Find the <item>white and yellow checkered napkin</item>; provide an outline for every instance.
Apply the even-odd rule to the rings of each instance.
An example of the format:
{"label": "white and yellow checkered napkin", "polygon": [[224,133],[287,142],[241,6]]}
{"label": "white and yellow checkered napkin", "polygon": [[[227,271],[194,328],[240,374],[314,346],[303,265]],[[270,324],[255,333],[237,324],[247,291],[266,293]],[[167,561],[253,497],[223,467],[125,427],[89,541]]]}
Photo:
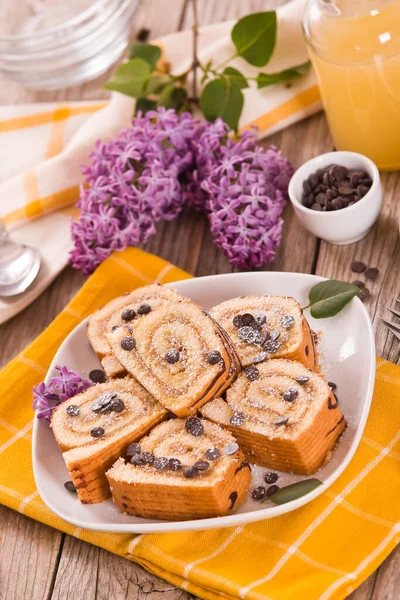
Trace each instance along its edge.
{"label": "white and yellow checkered napkin", "polygon": [[[82,180],[80,165],[88,162],[88,155],[98,139],[107,140],[113,137],[123,128],[129,126],[134,110],[134,99],[115,93],[109,103],[74,103],[9,106],[0,109],[0,218],[16,239],[39,247],[44,262],[39,278],[23,297],[11,304],[0,301],[0,323],[19,311],[36,297],[67,263],[70,246],[69,217],[74,212],[70,207],[77,201]],[[311,70],[306,76],[297,79],[289,86],[280,83],[257,91],[254,80],[249,89],[244,90],[245,105],[240,124],[241,130],[256,125],[261,138],[319,110],[321,106],[314,74]],[[301,28],[301,20],[305,0],[295,0],[278,9],[278,35],[274,52],[266,72],[277,72],[304,63],[308,58]],[[217,62],[222,62],[234,53],[234,47],[229,36],[235,21],[200,28],[198,42],[200,60],[205,63],[211,58]],[[190,66],[192,51],[192,31],[183,31],[166,36],[155,42],[162,48],[163,58],[170,64],[173,72],[182,72]],[[255,77],[259,71],[238,57],[231,63],[248,77]]]}

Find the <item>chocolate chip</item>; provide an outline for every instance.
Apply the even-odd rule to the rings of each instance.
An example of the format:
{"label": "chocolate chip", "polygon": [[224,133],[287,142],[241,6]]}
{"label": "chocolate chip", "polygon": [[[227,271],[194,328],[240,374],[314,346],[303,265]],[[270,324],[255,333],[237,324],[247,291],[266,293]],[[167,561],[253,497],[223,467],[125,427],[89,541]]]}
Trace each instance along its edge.
{"label": "chocolate chip", "polygon": [[242,326],[247,326],[253,323],[255,320],[252,314],[248,313],[244,313],[242,316]]}
{"label": "chocolate chip", "polygon": [[325,205],[327,202],[327,195],[322,192],[321,192],[317,194],[315,198],[316,202],[320,204],[321,205]]}
{"label": "chocolate chip", "polygon": [[316,203],[312,204],[311,208],[312,210],[321,211],[322,209],[321,205],[319,203]]}
{"label": "chocolate chip", "polygon": [[242,315],[239,314],[234,317],[232,322],[233,322],[234,327],[238,328],[242,327]]}
{"label": "chocolate chip", "polygon": [[90,431],[90,435],[95,438],[98,438],[104,435],[105,431],[102,427],[95,427]]}
{"label": "chocolate chip", "polygon": [[118,328],[119,330],[119,327],[120,326],[116,325],[111,328],[111,332],[115,332]]}
{"label": "chocolate chip", "polygon": [[136,344],[134,338],[127,336],[123,338],[122,339],[120,343],[122,349],[126,351],[131,351],[135,348]]}
{"label": "chocolate chip", "polygon": [[72,405],[67,406],[66,411],[69,416],[73,416],[74,417],[79,415],[80,413],[80,407],[76,405],[70,404]]}
{"label": "chocolate chip", "polygon": [[110,406],[110,410],[118,413],[122,413],[125,409],[125,404],[122,399],[118,398],[117,398],[112,401]]}
{"label": "chocolate chip", "polygon": [[210,463],[206,461],[202,460],[201,460],[194,462],[194,467],[199,471],[205,471],[210,467]]}
{"label": "chocolate chip", "polygon": [[154,460],[154,467],[158,470],[166,470],[169,466],[169,459],[165,457],[160,457]]}
{"label": "chocolate chip", "polygon": [[308,178],[308,182],[312,190],[314,188],[318,185],[319,182],[319,179],[316,173],[312,173]]}
{"label": "chocolate chip", "polygon": [[169,468],[173,471],[179,471],[182,467],[183,466],[180,460],[175,458],[171,458],[170,460],[169,458]]}
{"label": "chocolate chip", "polygon": [[342,165],[338,165],[333,167],[332,172],[333,175],[336,180],[340,182],[346,178],[348,174],[348,169]]}
{"label": "chocolate chip", "polygon": [[337,387],[336,383],[329,381],[328,382],[328,386],[333,390],[335,390]]}
{"label": "chocolate chip", "polygon": [[137,312],[139,315],[145,315],[151,312],[152,309],[150,305],[145,303],[141,305],[138,307]]}
{"label": "chocolate chip", "polygon": [[126,451],[127,457],[132,456],[136,454],[139,454],[141,450],[141,447],[139,443],[131,443],[128,447]]}
{"label": "chocolate chip", "polygon": [[287,424],[289,420],[288,416],[283,418],[279,419],[273,423],[277,426],[282,426]]}
{"label": "chocolate chip", "polygon": [[360,300],[364,302],[369,296],[370,294],[370,292],[368,288],[364,287],[357,293],[357,297],[361,299]]}
{"label": "chocolate chip", "polygon": [[341,181],[338,185],[338,189],[339,193],[344,195],[347,196],[352,194],[353,192],[353,188],[350,182],[345,181]]}
{"label": "chocolate chip", "polygon": [[231,416],[230,420],[230,424],[234,427],[239,427],[243,425],[245,421],[246,418],[244,414],[240,412],[236,412]]}
{"label": "chocolate chip", "polygon": [[198,437],[202,435],[204,431],[204,428],[199,418],[195,417],[190,417],[186,420],[185,425],[185,427],[188,432],[195,437]]}
{"label": "chocolate chip", "polygon": [[304,180],[303,183],[303,190],[306,194],[310,194],[311,190],[311,187],[307,180]]}
{"label": "chocolate chip", "polygon": [[353,261],[351,265],[351,269],[353,272],[360,273],[365,271],[367,267],[366,264],[360,261]]}
{"label": "chocolate chip", "polygon": [[344,208],[346,204],[345,202],[342,198],[338,197],[338,198],[333,199],[331,203],[331,208],[333,208],[335,210],[339,210]]}
{"label": "chocolate chip", "polygon": [[263,313],[256,313],[254,316],[255,321],[260,325],[262,326],[266,321],[266,315]]}
{"label": "chocolate chip", "polygon": [[253,490],[252,494],[252,498],[257,501],[261,500],[266,497],[266,490],[264,486],[259,486]]}
{"label": "chocolate chip", "polygon": [[268,339],[264,345],[264,350],[269,353],[276,353],[280,346],[280,343],[277,341],[269,340]]}
{"label": "chocolate chip", "polygon": [[334,400],[332,403],[332,399],[331,394],[328,398],[328,408],[329,410],[336,409],[339,404],[338,398],[336,394],[333,392],[332,391],[333,398],[334,396]]}
{"label": "chocolate chip", "polygon": [[198,471],[199,472],[195,466],[188,466],[183,472],[183,476],[186,478],[194,478],[198,475]]}
{"label": "chocolate chip", "polygon": [[254,381],[258,379],[259,377],[259,370],[254,366],[249,366],[244,369],[244,373],[248,380],[249,379],[250,381]]}
{"label": "chocolate chip", "polygon": [[355,285],[356,287],[363,288],[365,287],[365,283],[363,281],[359,280],[356,280],[352,282],[352,285]]}
{"label": "chocolate chip", "polygon": [[261,341],[261,336],[260,332],[249,326],[244,326],[239,328],[237,334],[240,340],[248,343],[249,344],[259,344]]}
{"label": "chocolate chip", "polygon": [[281,317],[279,321],[282,328],[288,329],[292,327],[295,321],[294,317],[290,315],[286,315],[282,317]]}
{"label": "chocolate chip", "polygon": [[140,466],[144,464],[144,462],[141,454],[134,454],[130,459],[130,463],[136,466]]}
{"label": "chocolate chip", "polygon": [[132,327],[128,325],[128,326],[125,327],[129,334],[130,332],[131,336],[133,333],[133,329]]}
{"label": "chocolate chip", "polygon": [[143,463],[143,464],[147,464],[151,465],[154,463],[155,459],[154,455],[150,452],[143,452],[141,455],[141,456]]}
{"label": "chocolate chip", "polygon": [[264,477],[264,481],[268,484],[274,484],[279,479],[279,475],[277,473],[273,472],[267,472]]}
{"label": "chocolate chip", "polygon": [[229,499],[231,503],[229,509],[232,509],[234,506],[238,497],[238,493],[235,491],[234,491],[230,494]]}
{"label": "chocolate chip", "polygon": [[173,364],[179,361],[180,358],[180,354],[178,350],[174,349],[169,349],[165,354],[165,359],[168,363]]}
{"label": "chocolate chip", "polygon": [[217,448],[210,448],[212,449],[208,449],[205,453],[205,457],[209,460],[217,460],[220,456],[220,450]]}
{"label": "chocolate chip", "polygon": [[271,497],[273,495],[279,490],[279,486],[277,485],[272,485],[267,489],[266,494],[267,497]]}
{"label": "chocolate chip", "polygon": [[261,334],[260,345],[264,345],[266,341],[270,339],[270,335],[269,332],[265,331],[264,330]]}
{"label": "chocolate chip", "polygon": [[262,352],[258,354],[253,358],[253,363],[256,364],[257,364],[261,363],[267,359],[268,355],[268,353],[266,352]]}
{"label": "chocolate chip", "polygon": [[89,379],[94,383],[103,383],[106,381],[106,377],[105,372],[99,369],[94,369],[89,372]]}
{"label": "chocolate chip", "polygon": [[371,187],[361,184],[357,186],[357,194],[361,197],[363,197],[369,192],[370,188]]}
{"label": "chocolate chip", "polygon": [[130,321],[134,319],[136,315],[136,311],[130,308],[126,308],[121,314],[121,319],[125,321]]}
{"label": "chocolate chip", "polygon": [[111,410],[111,405],[114,399],[118,397],[116,392],[107,391],[109,392],[103,392],[91,406],[91,410],[97,414],[103,414]]}
{"label": "chocolate chip", "polygon": [[309,381],[310,377],[308,376],[302,375],[304,376],[299,376],[295,378],[296,382],[297,382],[301,385],[303,385]]}
{"label": "chocolate chip", "polygon": [[66,481],[64,484],[65,489],[69,491],[70,492],[77,492],[77,490],[73,482],[71,481]]}
{"label": "chocolate chip", "polygon": [[378,278],[379,274],[379,269],[377,268],[367,268],[365,272],[365,277],[368,279],[375,280]]}
{"label": "chocolate chip", "polygon": [[270,340],[272,341],[276,341],[280,336],[280,331],[276,330],[275,330],[270,333]]}
{"label": "chocolate chip", "polygon": [[220,352],[216,350],[212,350],[214,351],[210,351],[207,356],[207,362],[211,365],[215,365],[221,362],[222,361],[222,357]]}
{"label": "chocolate chip", "polygon": [[239,447],[237,443],[230,443],[224,447],[224,454],[228,455],[232,455],[236,453],[239,449]]}
{"label": "chocolate chip", "polygon": [[293,402],[298,396],[298,390],[293,388],[289,388],[283,395],[283,399],[288,402]]}

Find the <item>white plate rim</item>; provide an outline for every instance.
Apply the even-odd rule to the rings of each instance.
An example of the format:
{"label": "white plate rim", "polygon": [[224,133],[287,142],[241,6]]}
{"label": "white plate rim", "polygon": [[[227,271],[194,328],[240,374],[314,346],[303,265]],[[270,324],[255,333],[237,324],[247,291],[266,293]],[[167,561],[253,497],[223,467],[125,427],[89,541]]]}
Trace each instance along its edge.
{"label": "white plate rim", "polygon": [[[292,511],[307,504],[327,490],[345,470],[353,457],[360,442],[369,413],[373,395],[375,378],[376,364],[375,340],[372,323],[367,309],[358,298],[354,298],[352,302],[357,302],[365,318],[369,340],[370,358],[367,393],[358,427],[356,433],[346,456],[331,475],[319,486],[296,500],[283,504],[255,511],[197,520],[160,522],[148,523],[116,524],[92,523],[73,518],[66,519],[65,515],[48,498],[42,491],[42,482],[37,476],[38,419],[34,417],[32,441],[32,461],[35,481],[39,494],[43,501],[52,512],[62,519],[79,528],[97,531],[104,531],[116,533],[163,533],[181,531],[192,531],[236,526],[273,518]],[[195,285],[201,285],[216,279],[238,277],[242,279],[254,276],[255,272],[233,273],[195,277],[189,281]],[[290,276],[296,278],[310,277],[317,283],[327,279],[323,277],[305,273],[279,272],[266,271],[259,274],[270,274],[277,278]],[[85,325],[88,318],[84,318],[67,336],[58,349],[56,355],[63,349],[77,328]],[[53,371],[56,362],[54,357],[46,375],[45,382],[49,378],[49,374]],[[172,288],[182,281],[189,280],[180,280],[163,285]]]}

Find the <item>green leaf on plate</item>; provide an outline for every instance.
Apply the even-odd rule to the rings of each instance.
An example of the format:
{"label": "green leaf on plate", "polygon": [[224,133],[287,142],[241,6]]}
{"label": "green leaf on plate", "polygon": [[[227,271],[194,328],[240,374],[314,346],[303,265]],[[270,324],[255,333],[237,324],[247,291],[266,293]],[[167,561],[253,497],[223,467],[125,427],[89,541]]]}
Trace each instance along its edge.
{"label": "green leaf on plate", "polygon": [[153,70],[157,62],[161,56],[161,50],[158,46],[145,43],[137,41],[131,44],[129,50],[129,58],[132,59],[136,58],[140,58],[144,60],[149,63]]}
{"label": "green leaf on plate", "polygon": [[264,73],[260,72],[257,77],[257,85],[258,89],[277,83],[287,81],[299,76],[306,74],[309,70],[311,65],[310,60],[305,63],[297,66],[277,73],[269,74]]}
{"label": "green leaf on plate", "polygon": [[123,64],[119,67],[111,80],[106,83],[104,87],[107,89],[116,91],[132,97],[138,97],[142,95],[146,84],[151,72],[151,68],[148,62],[140,58],[134,58]]}
{"label": "green leaf on plate", "polygon": [[250,14],[240,19],[233,28],[231,34],[232,41],[236,47],[237,54],[243,57],[250,65],[261,67],[266,65],[270,59],[274,49],[276,39],[277,25],[276,11],[263,12]]}
{"label": "green leaf on plate", "polygon": [[232,67],[226,67],[223,72],[223,76],[224,76],[230,80],[231,84],[236,86],[240,89],[248,88],[248,82],[241,72],[236,69]]}
{"label": "green leaf on plate", "polygon": [[275,504],[281,505],[294,500],[298,499],[322,485],[321,481],[315,478],[311,478],[309,479],[303,480],[287,486],[281,488],[274,494],[268,498],[262,501],[271,500]]}
{"label": "green leaf on plate", "polygon": [[352,299],[361,290],[352,284],[337,280],[328,280],[319,283],[312,287],[309,292],[309,305],[304,308],[310,308],[311,315],[316,319],[332,317],[339,313]]}
{"label": "green leaf on plate", "polygon": [[206,119],[214,122],[216,118],[221,117],[233,130],[237,129],[238,124],[243,105],[244,99],[241,90],[238,86],[232,84],[230,80],[222,78],[218,78],[211,81],[206,85],[202,91],[200,99],[200,107]]}
{"label": "green leaf on plate", "polygon": [[139,97],[137,100],[135,110],[135,114],[137,114],[139,110],[140,111],[144,114],[150,110],[156,110],[157,108],[157,102],[148,98],[144,97]]}
{"label": "green leaf on plate", "polygon": [[169,109],[171,108],[177,111],[182,107],[185,102],[187,98],[187,92],[184,88],[176,86],[174,81],[163,88],[157,102],[158,106],[163,106]]}

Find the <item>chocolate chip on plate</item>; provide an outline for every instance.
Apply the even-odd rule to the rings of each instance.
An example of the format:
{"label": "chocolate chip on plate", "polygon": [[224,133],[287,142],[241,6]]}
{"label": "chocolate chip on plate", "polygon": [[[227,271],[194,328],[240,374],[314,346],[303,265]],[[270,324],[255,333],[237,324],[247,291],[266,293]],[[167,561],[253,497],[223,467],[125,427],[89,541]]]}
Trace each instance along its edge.
{"label": "chocolate chip on plate", "polygon": [[260,325],[262,326],[266,321],[266,315],[263,313],[256,313],[254,316],[255,321]]}
{"label": "chocolate chip on plate", "polygon": [[102,427],[95,427],[90,431],[90,435],[95,438],[98,438],[104,435],[105,431]]}
{"label": "chocolate chip on plate", "polygon": [[195,466],[188,466],[183,472],[183,476],[186,478],[194,478],[197,476],[199,472]]}
{"label": "chocolate chip on plate", "polygon": [[138,443],[131,443],[128,447],[126,451],[127,456],[132,456],[136,454],[140,454],[141,448],[140,444]]}
{"label": "chocolate chip on plate", "polygon": [[270,332],[270,340],[272,341],[276,341],[280,336],[280,331],[276,330],[272,330],[274,331]]}
{"label": "chocolate chip on plate", "polygon": [[222,361],[222,357],[220,352],[217,350],[212,350],[214,351],[210,351],[207,356],[207,362],[211,365],[215,365],[221,362]]}
{"label": "chocolate chip on plate", "polygon": [[280,345],[278,341],[268,340],[267,340],[264,345],[263,347],[265,351],[271,354],[272,353],[276,353],[279,348]]}
{"label": "chocolate chip on plate", "polygon": [[357,293],[357,297],[361,299],[360,300],[364,302],[369,296],[370,294],[369,288],[364,287]]}
{"label": "chocolate chip on plate", "polygon": [[277,485],[272,485],[267,489],[266,494],[267,497],[271,497],[273,495],[279,490],[279,486]]}
{"label": "chocolate chip on plate", "polygon": [[243,425],[245,421],[246,418],[244,414],[240,412],[236,412],[231,416],[230,420],[230,424],[234,427],[239,427]]}
{"label": "chocolate chip on plate", "polygon": [[261,341],[261,336],[260,332],[253,328],[249,326],[243,326],[239,328],[237,334],[240,340],[248,343],[249,344],[259,344]]}
{"label": "chocolate chip on plate", "polygon": [[298,396],[298,390],[294,388],[289,388],[283,395],[283,399],[288,402],[293,402]]}
{"label": "chocolate chip on plate", "polygon": [[150,305],[145,303],[138,307],[137,312],[140,315],[145,315],[151,312],[152,309]]}
{"label": "chocolate chip on plate", "polygon": [[121,340],[120,344],[122,349],[126,351],[131,351],[135,348],[136,344],[136,343],[133,337],[126,336]]}
{"label": "chocolate chip on plate", "polygon": [[242,315],[239,314],[234,317],[232,322],[233,322],[234,327],[238,328],[242,327]]}
{"label": "chocolate chip on plate", "polygon": [[295,378],[296,382],[297,382],[301,385],[303,385],[309,381],[310,377],[308,376],[303,375]]}
{"label": "chocolate chip on plate", "polygon": [[135,309],[127,308],[121,313],[121,319],[125,321],[130,321],[134,319],[136,315]]}
{"label": "chocolate chip on plate", "polygon": [[80,413],[80,407],[76,405],[72,404],[68,406],[67,405],[66,411],[69,416],[73,416],[74,417],[79,415]]}
{"label": "chocolate chip on plate", "polygon": [[106,380],[106,376],[104,372],[100,369],[94,369],[89,372],[89,379],[94,383],[104,383]]}
{"label": "chocolate chip on plate", "polygon": [[282,426],[287,424],[289,420],[288,416],[283,418],[279,419],[274,422],[274,425],[278,426]]}
{"label": "chocolate chip on plate", "polygon": [[119,398],[117,398],[112,401],[110,406],[110,410],[118,413],[122,413],[125,409],[125,404],[123,400]]}
{"label": "chocolate chip on plate", "polygon": [[281,317],[279,321],[280,324],[282,328],[288,329],[292,327],[295,321],[294,317],[290,315],[286,315],[282,317]]}
{"label": "chocolate chip on plate", "polygon": [[257,501],[264,499],[266,496],[266,490],[264,486],[259,486],[255,488],[252,493],[252,498]]}
{"label": "chocolate chip on plate", "polygon": [[169,469],[171,469],[173,471],[179,471],[182,467],[183,466],[180,460],[176,458],[173,458],[169,459]]}
{"label": "chocolate chip on plate", "polygon": [[113,400],[117,398],[117,393],[108,391],[109,392],[103,392],[91,406],[92,411],[97,414],[103,414],[111,410],[111,405]]}
{"label": "chocolate chip on plate", "polygon": [[217,448],[209,448],[205,453],[205,457],[209,460],[217,460],[220,456],[220,450]]}
{"label": "chocolate chip on plate", "polygon": [[204,431],[204,428],[199,418],[197,417],[189,417],[186,421],[185,426],[186,430],[192,435],[195,437],[198,437],[202,435]]}
{"label": "chocolate chip on plate", "polygon": [[360,273],[365,271],[367,267],[367,266],[364,262],[360,261],[353,261],[351,265],[351,269],[353,272]]}
{"label": "chocolate chip on plate", "polygon": [[329,381],[328,382],[328,386],[333,390],[335,390],[337,387],[336,383]]}
{"label": "chocolate chip on plate", "polygon": [[228,455],[232,455],[236,453],[239,449],[239,447],[237,443],[229,443],[231,444],[227,444],[224,448],[224,454]]}
{"label": "chocolate chip on plate", "polygon": [[253,363],[256,364],[257,364],[261,363],[267,359],[268,355],[268,353],[266,352],[262,352],[258,354],[253,358]]}
{"label": "chocolate chip on plate", "polygon": [[180,354],[178,350],[174,349],[169,349],[165,354],[165,360],[170,364],[174,364],[179,361],[180,357]]}
{"label": "chocolate chip on plate", "polygon": [[200,461],[196,461],[193,466],[199,471],[205,471],[210,467],[210,463],[206,461],[202,460],[198,460]]}
{"label": "chocolate chip on plate", "polygon": [[144,464],[144,462],[141,454],[134,454],[130,459],[130,463],[134,465],[135,466],[140,466]]}
{"label": "chocolate chip on plate", "polygon": [[154,462],[154,467],[158,470],[166,470],[169,466],[169,459],[165,457],[158,457],[160,458],[156,458]]}
{"label": "chocolate chip on plate", "polygon": [[352,284],[353,285],[360,288],[364,288],[365,287],[365,283],[363,281],[359,280],[356,280],[351,282]]}
{"label": "chocolate chip on plate", "polygon": [[254,366],[249,366],[244,369],[244,373],[248,380],[249,379],[250,381],[254,381],[258,379],[259,377],[259,370]]}
{"label": "chocolate chip on plate", "polygon": [[242,326],[247,326],[253,323],[255,320],[252,314],[248,313],[244,313],[242,316]]}
{"label": "chocolate chip on plate", "polygon": [[70,492],[77,492],[77,490],[73,482],[71,481],[66,481],[64,484],[65,489],[69,491]]}
{"label": "chocolate chip on plate", "polygon": [[279,479],[279,475],[275,472],[267,472],[264,477],[264,481],[268,484],[274,484]]}
{"label": "chocolate chip on plate", "polygon": [[151,465],[154,463],[155,459],[154,455],[150,452],[144,452],[141,454],[141,458],[143,462],[143,464],[147,464]]}
{"label": "chocolate chip on plate", "polygon": [[367,268],[365,272],[365,276],[366,278],[371,280],[375,280],[378,278],[379,274],[379,269],[377,268]]}

